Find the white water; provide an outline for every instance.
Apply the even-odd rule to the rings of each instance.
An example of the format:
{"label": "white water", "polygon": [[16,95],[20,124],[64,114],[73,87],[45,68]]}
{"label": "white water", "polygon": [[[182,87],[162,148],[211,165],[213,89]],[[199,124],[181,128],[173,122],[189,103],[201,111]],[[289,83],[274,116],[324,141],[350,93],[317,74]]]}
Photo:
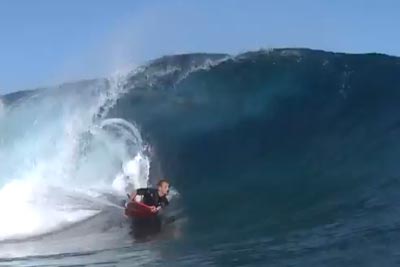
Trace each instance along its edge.
{"label": "white water", "polygon": [[101,212],[102,206],[98,203],[107,203],[99,201],[104,193],[108,193],[124,195],[128,191],[147,184],[149,168],[149,160],[143,153],[145,148],[138,130],[130,123],[121,119],[105,119],[108,109],[112,107],[123,92],[123,78],[114,78],[109,89],[103,81],[90,85],[70,85],[40,92],[26,99],[18,101],[10,106],[0,105],[0,240],[24,238],[54,231],[74,223],[84,220]]}

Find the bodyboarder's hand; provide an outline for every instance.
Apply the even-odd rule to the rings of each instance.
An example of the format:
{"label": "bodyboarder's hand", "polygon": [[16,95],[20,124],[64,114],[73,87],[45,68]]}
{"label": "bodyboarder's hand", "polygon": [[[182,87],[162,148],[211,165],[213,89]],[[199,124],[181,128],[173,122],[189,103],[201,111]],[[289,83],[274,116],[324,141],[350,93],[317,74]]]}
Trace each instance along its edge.
{"label": "bodyboarder's hand", "polygon": [[151,212],[155,213],[156,212],[158,211],[156,207],[155,206],[151,206],[150,208]]}

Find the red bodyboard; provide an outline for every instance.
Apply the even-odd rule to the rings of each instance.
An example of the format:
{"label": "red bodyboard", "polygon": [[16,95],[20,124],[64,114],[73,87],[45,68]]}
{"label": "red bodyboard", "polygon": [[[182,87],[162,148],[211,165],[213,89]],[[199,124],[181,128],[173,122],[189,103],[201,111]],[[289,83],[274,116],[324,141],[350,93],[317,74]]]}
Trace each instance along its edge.
{"label": "red bodyboard", "polygon": [[148,218],[153,217],[157,215],[157,212],[153,212],[151,211],[151,207],[143,203],[134,201],[130,201],[127,205],[125,209],[125,215],[129,217],[146,218]]}

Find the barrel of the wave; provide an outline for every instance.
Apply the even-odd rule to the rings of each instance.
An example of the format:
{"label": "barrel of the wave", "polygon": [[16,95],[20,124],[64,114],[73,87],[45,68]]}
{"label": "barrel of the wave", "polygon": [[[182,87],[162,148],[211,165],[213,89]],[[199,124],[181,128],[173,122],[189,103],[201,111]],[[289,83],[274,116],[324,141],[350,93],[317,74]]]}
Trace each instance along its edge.
{"label": "barrel of the wave", "polygon": [[127,217],[138,218],[154,218],[158,213],[157,211],[155,212],[152,211],[150,206],[147,205],[141,202],[135,201],[130,201],[126,206],[125,210],[125,214]]}

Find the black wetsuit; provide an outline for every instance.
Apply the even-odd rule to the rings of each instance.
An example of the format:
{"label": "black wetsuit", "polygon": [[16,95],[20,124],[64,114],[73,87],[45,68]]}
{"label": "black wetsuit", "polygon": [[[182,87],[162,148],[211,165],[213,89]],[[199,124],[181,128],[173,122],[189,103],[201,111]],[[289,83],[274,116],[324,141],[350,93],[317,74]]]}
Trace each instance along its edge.
{"label": "black wetsuit", "polygon": [[159,206],[163,208],[169,204],[168,199],[167,200],[166,196],[160,197],[158,193],[158,190],[153,188],[142,188],[136,190],[136,194],[139,195],[143,196],[143,203],[150,206],[154,206],[159,207]]}

